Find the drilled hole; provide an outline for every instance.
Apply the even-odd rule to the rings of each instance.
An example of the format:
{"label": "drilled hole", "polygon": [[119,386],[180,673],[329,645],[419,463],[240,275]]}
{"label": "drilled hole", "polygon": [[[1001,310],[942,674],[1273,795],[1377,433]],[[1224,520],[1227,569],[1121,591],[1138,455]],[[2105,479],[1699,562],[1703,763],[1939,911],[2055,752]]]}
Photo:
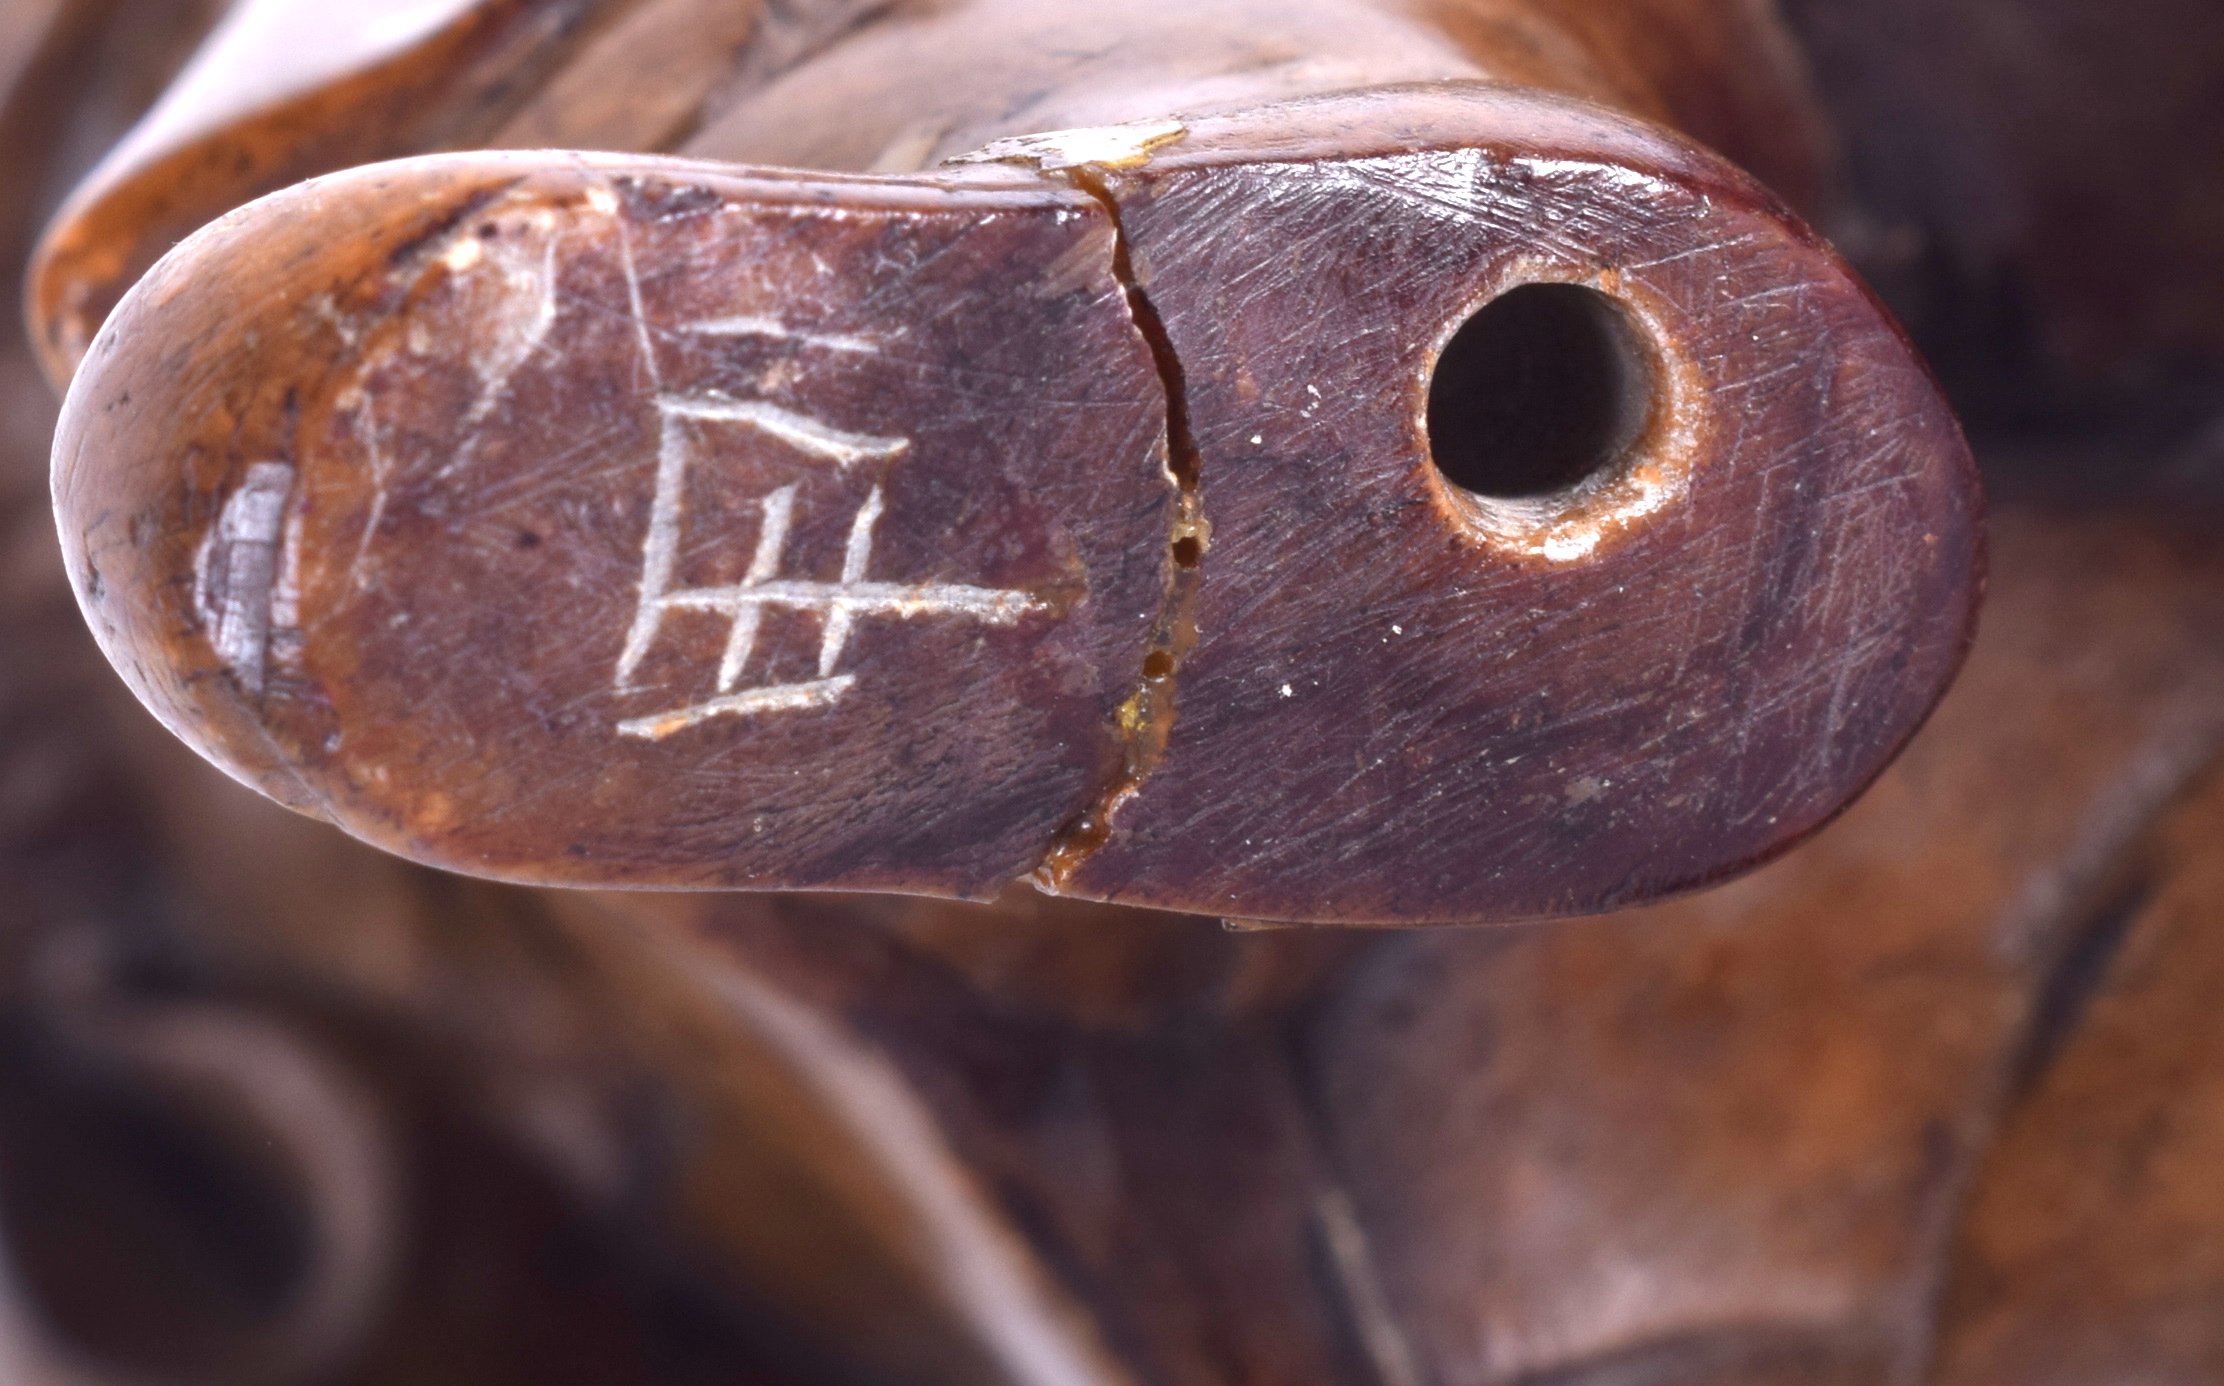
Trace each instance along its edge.
{"label": "drilled hole", "polygon": [[1626,313],[1604,294],[1580,285],[1532,283],[1514,288],[1487,303],[1458,330],[1442,353],[1430,384],[1426,427],[1433,460],[1447,482],[1493,500],[1533,498],[1567,491],[1617,465],[1646,424],[1653,376]]}
{"label": "drilled hole", "polygon": [[1183,568],[1194,568],[1201,559],[1201,545],[1197,537],[1185,536],[1174,541],[1172,545],[1172,555],[1177,565]]}
{"label": "drilled hole", "polygon": [[1143,666],[1143,674],[1146,679],[1162,679],[1173,671],[1173,658],[1167,651],[1155,650],[1147,654]]}

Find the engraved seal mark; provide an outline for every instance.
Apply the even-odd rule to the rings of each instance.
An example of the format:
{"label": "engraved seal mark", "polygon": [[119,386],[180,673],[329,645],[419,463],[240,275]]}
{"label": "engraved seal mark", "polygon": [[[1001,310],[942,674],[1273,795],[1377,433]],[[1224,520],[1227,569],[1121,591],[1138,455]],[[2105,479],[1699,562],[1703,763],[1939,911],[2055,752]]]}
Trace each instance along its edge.
{"label": "engraved seal mark", "polygon": [[[716,611],[732,622],[716,679],[717,698],[618,723],[620,735],[657,740],[709,718],[828,707],[854,684],[854,676],[835,672],[857,617],[950,615],[1006,625],[1046,604],[1029,592],[955,584],[908,584],[868,580],[874,530],[885,509],[884,487],[875,483],[852,519],[838,582],[780,580],[779,573],[800,483],[790,483],[763,497],[757,546],[741,582],[730,586],[674,588],[686,476],[693,454],[683,420],[702,419],[748,424],[843,471],[864,459],[891,459],[908,448],[908,440],[847,433],[767,402],[668,396],[657,401],[663,418],[656,488],[644,549],[640,597],[616,670],[615,690],[625,693],[670,610]],[[817,613],[823,622],[816,680],[735,689],[752,656],[763,612],[768,606]]]}
{"label": "engraved seal mark", "polygon": [[[1004,626],[1048,605],[1030,592],[955,584],[911,584],[868,580],[875,528],[885,509],[885,488],[876,481],[853,517],[837,582],[782,580],[780,571],[801,483],[782,486],[762,498],[758,542],[740,583],[711,587],[675,587],[688,470],[694,459],[689,423],[713,422],[745,425],[842,472],[867,461],[889,462],[910,449],[910,440],[849,432],[767,401],[739,399],[715,392],[679,393],[665,390],[628,231],[614,195],[589,198],[596,209],[617,217],[617,239],[643,365],[661,417],[655,490],[643,550],[638,602],[614,673],[614,692],[632,693],[632,678],[658,638],[667,612],[715,611],[730,621],[712,698],[616,723],[620,736],[656,741],[710,719],[831,707],[854,685],[855,676],[836,672],[858,617],[951,615]],[[752,658],[764,611],[769,608],[816,613],[822,623],[815,679],[737,688]],[[831,351],[872,354],[878,349],[864,338],[797,331],[774,319],[746,315],[708,319],[680,329],[694,334],[779,337]]]}

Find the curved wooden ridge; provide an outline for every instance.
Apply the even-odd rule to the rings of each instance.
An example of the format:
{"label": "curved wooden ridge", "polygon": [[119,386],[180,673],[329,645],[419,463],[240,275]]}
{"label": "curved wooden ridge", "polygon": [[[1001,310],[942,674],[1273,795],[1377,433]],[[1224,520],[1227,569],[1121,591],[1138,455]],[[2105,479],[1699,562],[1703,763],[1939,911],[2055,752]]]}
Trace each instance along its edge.
{"label": "curved wooden ridge", "polygon": [[431,0],[404,7],[240,0],[154,109],[76,189],[35,255],[29,276],[32,335],[50,377],[60,388],[125,290],[182,237],[249,200],[348,166],[442,150],[545,148],[672,152],[758,165],[905,172],[1009,134],[1105,124],[1172,111],[1227,110],[1353,87],[1417,80],[1493,80],[1583,97],[1684,131],[1728,155],[1804,207],[1820,192],[1833,146],[1788,35],[1761,8],[1722,0],[1435,0],[1400,8],[1372,0],[1137,0],[1115,7],[1070,0],[937,0],[932,4],[818,0]]}
{"label": "curved wooden ridge", "polygon": [[[1779,851],[1829,818],[1880,769],[1941,693],[1967,640],[1978,586],[1977,485],[1951,417],[1897,331],[1831,252],[1750,179],[1681,139],[1589,104],[1481,84],[1428,84],[1008,142],[920,176],[835,176],[631,156],[488,154],[425,157],[333,175],[254,203],[186,240],[123,299],[74,382],[57,444],[56,493],[73,580],[109,655],[166,723],[241,779],[386,848],[452,869],[522,881],[720,888],[822,887],[982,895],[1023,876],[1052,891],[1252,918],[1380,923],[1485,921],[1594,910],[1699,884]],[[1632,439],[1572,489],[1495,500],[1454,485],[1432,464],[1427,395],[1443,345],[1481,306],[1526,283],[1579,284],[1613,305],[1645,389]]]}

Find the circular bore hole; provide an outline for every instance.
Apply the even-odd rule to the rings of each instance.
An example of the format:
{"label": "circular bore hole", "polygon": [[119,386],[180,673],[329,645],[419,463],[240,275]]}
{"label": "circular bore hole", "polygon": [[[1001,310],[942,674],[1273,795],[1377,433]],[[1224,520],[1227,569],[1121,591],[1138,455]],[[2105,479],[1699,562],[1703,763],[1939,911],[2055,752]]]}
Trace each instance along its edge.
{"label": "circular bore hole", "polygon": [[1147,679],[1155,680],[1164,678],[1172,672],[1174,664],[1171,654],[1162,650],[1153,650],[1146,655],[1143,666],[1143,676]]}
{"label": "circular bore hole", "polygon": [[1533,283],[1515,287],[1485,304],[1451,337],[1436,366],[1429,390],[1426,426],[1433,460],[1447,482],[1491,499],[1517,500],[1563,493],[1615,466],[1643,429],[1650,411],[1652,371],[1627,315],[1609,296],[1579,284]]}

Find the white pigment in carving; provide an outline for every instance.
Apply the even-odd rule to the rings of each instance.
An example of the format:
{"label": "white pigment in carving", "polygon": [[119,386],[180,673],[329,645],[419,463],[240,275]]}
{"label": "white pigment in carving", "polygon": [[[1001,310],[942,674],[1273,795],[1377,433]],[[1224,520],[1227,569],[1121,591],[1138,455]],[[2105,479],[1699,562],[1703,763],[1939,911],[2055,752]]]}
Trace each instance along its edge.
{"label": "white pigment in carving", "polygon": [[[1046,605],[1030,592],[952,584],[908,584],[868,581],[874,530],[885,508],[884,488],[876,481],[852,521],[838,582],[780,580],[779,571],[801,482],[781,487],[762,499],[758,542],[741,583],[723,587],[675,588],[688,469],[692,460],[692,424],[717,423],[745,425],[843,473],[861,462],[890,462],[909,449],[909,440],[848,432],[766,401],[738,399],[713,391],[689,395],[665,390],[627,221],[613,191],[594,189],[587,200],[600,212],[615,217],[617,246],[643,369],[661,416],[655,490],[643,551],[638,603],[614,673],[615,692],[634,692],[633,679],[671,611],[710,611],[731,621],[717,673],[715,698],[617,723],[621,736],[655,741],[712,718],[825,708],[836,703],[856,679],[835,673],[858,617],[947,615],[1006,625]],[[823,625],[815,680],[736,689],[753,655],[763,613],[769,607],[818,613]],[[794,331],[772,318],[737,316],[700,321],[683,330],[708,335],[783,337],[827,349],[872,353],[878,349],[863,339]]]}
{"label": "white pigment in carving", "polygon": [[227,499],[197,554],[194,597],[210,646],[248,692],[260,695],[264,685],[266,654],[272,623],[273,588],[278,579],[285,504],[292,487],[295,470],[282,462],[251,464],[240,487]]}
{"label": "white pigment in carving", "polygon": [[[875,528],[886,507],[884,487],[874,483],[851,522],[838,582],[781,580],[779,572],[801,483],[785,485],[762,499],[760,528],[751,562],[738,585],[675,588],[687,472],[692,458],[691,420],[745,424],[841,471],[868,460],[888,461],[908,450],[909,441],[847,432],[766,402],[707,395],[660,397],[662,421],[655,493],[644,547],[639,602],[614,674],[616,692],[633,692],[632,678],[653,646],[669,611],[713,611],[732,622],[717,673],[717,698],[618,723],[623,736],[655,740],[721,715],[743,716],[830,707],[854,684],[854,676],[835,673],[858,617],[952,615],[1003,626],[1045,605],[1027,591],[954,584],[876,582],[868,580]],[[735,690],[752,657],[764,610],[774,608],[817,613],[822,621],[816,680]]]}

